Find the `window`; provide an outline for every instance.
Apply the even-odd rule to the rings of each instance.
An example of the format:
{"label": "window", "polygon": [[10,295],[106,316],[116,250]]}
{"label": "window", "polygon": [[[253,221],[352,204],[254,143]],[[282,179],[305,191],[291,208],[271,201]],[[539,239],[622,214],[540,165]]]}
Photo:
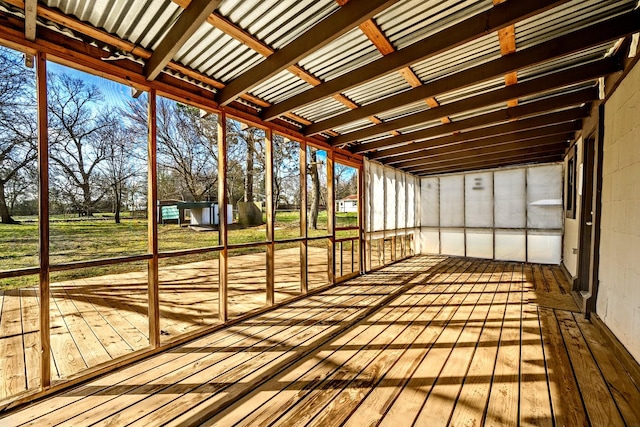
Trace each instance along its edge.
{"label": "window", "polygon": [[566,217],[569,218],[575,219],[576,215],[575,209],[576,201],[576,146],[574,145],[568,156],[565,181],[566,185],[565,202],[565,207]]}

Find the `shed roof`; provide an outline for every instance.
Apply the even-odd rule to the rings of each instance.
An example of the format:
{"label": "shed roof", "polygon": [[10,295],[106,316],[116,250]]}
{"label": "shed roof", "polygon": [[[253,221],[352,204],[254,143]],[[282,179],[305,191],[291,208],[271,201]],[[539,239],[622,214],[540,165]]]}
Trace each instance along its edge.
{"label": "shed roof", "polygon": [[[623,57],[628,55],[631,34],[640,32],[640,13],[637,0],[426,0],[94,0],[39,0],[37,25],[97,46],[112,56],[141,65],[148,80],[168,75],[196,84],[215,105],[237,107],[261,120],[283,122],[308,137],[322,138],[331,144],[419,175],[519,163],[560,160],[591,104],[599,98],[599,78],[621,71]],[[24,20],[24,0],[0,0],[0,15],[6,23],[16,18]],[[523,146],[532,150],[522,155]]]}

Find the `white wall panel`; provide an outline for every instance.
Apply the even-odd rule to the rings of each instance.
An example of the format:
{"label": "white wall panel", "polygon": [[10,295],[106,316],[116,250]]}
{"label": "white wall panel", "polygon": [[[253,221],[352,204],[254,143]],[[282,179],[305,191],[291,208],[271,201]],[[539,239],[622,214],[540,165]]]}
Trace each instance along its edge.
{"label": "white wall panel", "polygon": [[551,234],[547,232],[542,233],[533,231],[529,231],[527,240],[528,252],[528,262],[546,264],[559,264],[561,260],[562,233]]}
{"label": "white wall panel", "polygon": [[468,227],[489,228],[493,227],[493,175],[490,171],[485,173],[477,173],[465,175],[465,226]]}
{"label": "white wall panel", "polygon": [[550,229],[558,229],[562,228],[562,190],[563,186],[562,165],[558,164],[554,165],[527,168],[527,228]]}
{"label": "white wall panel", "polygon": [[494,172],[494,207],[495,227],[500,228],[526,228],[526,222],[525,169],[511,169],[513,170],[497,171]]}
{"label": "white wall panel", "polygon": [[526,235],[524,231],[516,230],[495,230],[495,260],[502,260],[526,262]]}
{"label": "white wall panel", "polygon": [[440,225],[440,214],[439,191],[439,178],[424,178],[421,180],[420,191],[420,226],[437,227]]}
{"label": "white wall panel", "polygon": [[440,177],[440,227],[464,227],[464,175],[456,175],[452,176]]}
{"label": "white wall panel", "polygon": [[417,226],[415,219],[416,218],[415,213],[415,193],[415,185],[416,179],[410,175],[406,175],[407,199],[407,228],[413,228]]}
{"label": "white wall panel", "polygon": [[486,230],[476,229],[472,230],[466,229],[466,256],[470,257],[479,258],[493,259],[494,254],[493,251],[493,230],[490,229]]}
{"label": "white wall panel", "polygon": [[396,226],[396,173],[395,169],[384,167],[385,181],[385,191],[386,195],[385,200],[385,213],[386,211],[385,226],[385,230],[395,230]]}
{"label": "white wall panel", "polygon": [[397,212],[397,228],[406,228],[407,219],[406,204],[406,184],[405,179],[406,175],[403,173],[398,171],[396,172],[397,194],[396,202]]}
{"label": "white wall panel", "polygon": [[441,229],[440,233],[440,237],[441,253],[446,255],[463,256],[465,255],[465,234],[464,229]]}
{"label": "white wall panel", "polygon": [[420,235],[420,253],[427,254],[440,254],[440,244],[439,229],[427,228],[421,228]]}
{"label": "white wall panel", "polygon": [[384,179],[384,168],[380,165],[376,163],[371,163],[373,188],[372,201],[373,218],[372,222],[373,230],[378,231],[384,230],[385,226],[384,217],[385,204]]}

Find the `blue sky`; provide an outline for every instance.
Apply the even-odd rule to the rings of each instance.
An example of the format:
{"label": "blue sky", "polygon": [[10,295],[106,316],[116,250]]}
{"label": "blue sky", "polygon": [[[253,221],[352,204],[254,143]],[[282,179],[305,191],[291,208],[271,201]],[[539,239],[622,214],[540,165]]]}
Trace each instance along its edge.
{"label": "blue sky", "polygon": [[58,73],[64,73],[73,77],[82,79],[86,82],[93,84],[100,88],[103,94],[105,100],[108,104],[119,107],[124,107],[127,100],[131,99],[131,87],[100,77],[71,68],[49,61],[48,60],[47,67],[49,72]]}

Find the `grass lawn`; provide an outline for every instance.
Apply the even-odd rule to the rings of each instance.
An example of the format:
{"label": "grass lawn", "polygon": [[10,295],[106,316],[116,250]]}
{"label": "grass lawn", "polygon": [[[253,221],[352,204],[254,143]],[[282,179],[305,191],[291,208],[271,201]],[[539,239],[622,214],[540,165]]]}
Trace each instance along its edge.
{"label": "grass lawn", "polygon": [[[52,264],[144,254],[147,253],[147,221],[143,219],[124,219],[120,225],[106,219],[60,220],[55,219],[50,223],[50,260]],[[33,267],[38,267],[38,224],[30,217],[31,221],[16,225],[8,225],[0,223],[0,271]],[[176,224],[158,224],[159,251],[167,251],[215,246],[218,244],[218,231],[195,231],[186,226],[181,227]],[[124,263],[115,265],[87,269],[63,271],[52,274],[52,281],[57,281],[139,270],[145,266],[140,263]],[[276,212],[276,239],[285,239],[300,237],[299,212]],[[229,228],[229,244],[260,242],[267,240],[265,225],[241,228],[235,224]],[[0,280],[0,289],[37,285],[37,275]],[[340,226],[357,225],[357,213],[338,213],[335,222]],[[318,222],[319,230],[308,230],[308,236],[326,236],[327,213],[324,211],[319,214]],[[212,258],[210,253],[202,256],[195,255],[187,257],[192,261]],[[250,252],[251,248],[234,251],[235,254]],[[185,257],[175,258],[176,263],[185,263]],[[163,265],[171,264],[171,259],[164,259]],[[29,219],[19,218],[25,222]]]}

